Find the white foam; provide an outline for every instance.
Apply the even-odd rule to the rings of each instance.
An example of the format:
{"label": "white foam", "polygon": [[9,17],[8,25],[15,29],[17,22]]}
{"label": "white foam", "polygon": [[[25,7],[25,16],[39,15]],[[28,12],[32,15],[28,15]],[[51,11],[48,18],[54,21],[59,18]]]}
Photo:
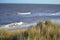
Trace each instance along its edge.
{"label": "white foam", "polygon": [[19,22],[14,24],[19,25],[25,24],[23,22]]}
{"label": "white foam", "polygon": [[2,26],[0,28],[5,28],[16,27],[18,24],[20,26],[24,24],[24,22],[15,22],[17,23],[13,23]]}
{"label": "white foam", "polygon": [[60,15],[60,12],[56,12],[58,13],[53,13],[49,15]]}
{"label": "white foam", "polygon": [[16,13],[19,15],[26,15],[31,14],[31,12],[28,12],[24,13]]}

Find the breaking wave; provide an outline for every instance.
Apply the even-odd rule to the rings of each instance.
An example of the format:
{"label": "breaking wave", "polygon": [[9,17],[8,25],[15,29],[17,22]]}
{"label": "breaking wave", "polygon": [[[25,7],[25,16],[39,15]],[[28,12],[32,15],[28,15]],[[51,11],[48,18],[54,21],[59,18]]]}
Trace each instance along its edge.
{"label": "breaking wave", "polygon": [[16,13],[19,15],[27,15],[31,14],[31,12],[28,12],[24,13]]}
{"label": "breaking wave", "polygon": [[15,22],[17,23],[13,23],[1,26],[0,28],[4,28],[15,27],[19,25],[20,26],[24,24],[24,22]]}

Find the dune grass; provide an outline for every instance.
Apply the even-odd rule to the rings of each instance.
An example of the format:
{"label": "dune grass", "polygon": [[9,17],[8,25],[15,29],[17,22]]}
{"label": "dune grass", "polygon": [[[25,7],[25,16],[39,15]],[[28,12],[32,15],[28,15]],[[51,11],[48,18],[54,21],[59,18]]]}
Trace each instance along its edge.
{"label": "dune grass", "polygon": [[8,30],[2,30],[4,29],[0,30],[0,40],[60,40],[60,24],[53,23],[52,21],[42,21],[36,24],[38,25],[35,26],[31,26],[27,28],[20,29]]}

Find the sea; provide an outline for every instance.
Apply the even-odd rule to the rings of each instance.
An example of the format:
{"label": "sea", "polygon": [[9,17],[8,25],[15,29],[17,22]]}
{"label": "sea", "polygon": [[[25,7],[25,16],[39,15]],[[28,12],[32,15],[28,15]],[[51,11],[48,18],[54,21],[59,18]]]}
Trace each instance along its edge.
{"label": "sea", "polygon": [[[52,20],[57,23],[60,23],[60,5],[58,4],[0,4],[0,27],[3,27],[1,26],[5,27],[4,26],[12,23],[17,23],[15,22],[19,23],[17,22],[23,22],[23,24],[21,25],[17,25],[14,27],[12,26],[7,28],[9,29],[20,28],[24,28],[32,25],[36,25],[37,23],[41,21]],[[2,28],[0,28],[0,29],[1,29]]]}

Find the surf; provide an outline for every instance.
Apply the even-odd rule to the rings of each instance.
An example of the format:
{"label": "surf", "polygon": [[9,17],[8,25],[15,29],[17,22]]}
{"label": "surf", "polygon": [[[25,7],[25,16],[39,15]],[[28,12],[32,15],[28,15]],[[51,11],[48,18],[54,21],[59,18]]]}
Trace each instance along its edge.
{"label": "surf", "polygon": [[11,23],[0,27],[0,28],[4,28],[15,27],[18,25],[20,26],[24,24],[24,22],[18,22],[14,23]]}
{"label": "surf", "polygon": [[27,12],[23,13],[16,13],[19,15],[28,15],[32,13],[30,12]]}

